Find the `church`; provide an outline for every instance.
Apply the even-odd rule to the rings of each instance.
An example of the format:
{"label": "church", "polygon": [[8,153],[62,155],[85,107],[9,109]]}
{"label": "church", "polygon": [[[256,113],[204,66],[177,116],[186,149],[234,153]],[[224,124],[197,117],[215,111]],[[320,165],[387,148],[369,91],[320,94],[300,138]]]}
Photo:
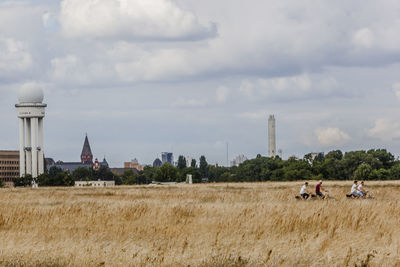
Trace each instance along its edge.
{"label": "church", "polygon": [[87,135],[86,135],[85,139],[80,158],[81,158],[80,162],[67,162],[59,161],[55,162],[54,159],[50,158],[45,158],[46,165],[46,169],[48,170],[53,167],[57,167],[62,169],[63,171],[67,171],[71,173],[75,170],[80,167],[92,168],[96,170],[100,168],[102,166],[104,166],[108,168],[109,166],[105,158],[100,163],[97,158],[93,161],[93,156]]}

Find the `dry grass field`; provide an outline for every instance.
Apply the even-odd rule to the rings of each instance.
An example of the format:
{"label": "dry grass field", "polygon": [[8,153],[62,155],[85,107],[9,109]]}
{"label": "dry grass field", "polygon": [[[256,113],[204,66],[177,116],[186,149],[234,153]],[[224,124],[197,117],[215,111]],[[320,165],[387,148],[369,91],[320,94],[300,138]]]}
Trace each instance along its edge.
{"label": "dry grass field", "polygon": [[281,183],[178,185],[174,186],[139,186],[96,189],[92,188],[38,188],[0,189],[0,266],[204,266],[400,266],[400,182],[367,182],[366,186],[374,193],[375,199],[359,200],[349,200],[344,197],[353,183],[349,182],[327,182],[323,184],[335,199],[310,201],[301,201],[293,199],[300,189],[301,182]]}

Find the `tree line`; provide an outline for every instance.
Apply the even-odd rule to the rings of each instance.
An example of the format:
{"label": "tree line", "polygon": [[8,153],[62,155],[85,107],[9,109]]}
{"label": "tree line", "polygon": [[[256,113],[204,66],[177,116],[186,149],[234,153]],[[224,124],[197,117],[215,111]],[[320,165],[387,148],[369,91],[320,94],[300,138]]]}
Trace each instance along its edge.
{"label": "tree line", "polygon": [[[269,181],[321,180],[347,180],[351,179],[362,180],[387,180],[400,179],[400,161],[385,149],[373,149],[366,151],[362,150],[345,152],[338,150],[331,151],[325,155],[321,153],[315,155],[310,153],[301,158],[291,157],[286,160],[277,157],[264,157],[260,155],[253,159],[247,160],[238,166],[226,167],[209,165],[204,155],[199,158],[199,165],[194,159],[188,167],[184,156],[179,156],[177,166],[173,166],[167,163],[159,167],[145,166],[142,171],[127,170],[121,175],[114,174],[107,168],[102,166],[98,171],[82,167],[69,174],[54,166],[36,179],[39,186],[72,186],[75,181],[96,180],[114,180],[117,185],[124,184],[147,184],[153,181],[162,182],[184,182],[188,174],[192,175],[193,183],[200,183],[204,177],[210,182],[246,182]],[[28,175],[14,180],[16,186],[30,185],[32,178]]]}

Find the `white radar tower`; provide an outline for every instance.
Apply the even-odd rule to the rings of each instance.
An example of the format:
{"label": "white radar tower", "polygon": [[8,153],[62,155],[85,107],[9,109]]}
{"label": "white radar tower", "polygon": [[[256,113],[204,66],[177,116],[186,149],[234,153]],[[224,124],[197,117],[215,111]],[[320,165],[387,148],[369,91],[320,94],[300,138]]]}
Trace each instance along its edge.
{"label": "white radar tower", "polygon": [[[43,89],[36,87],[25,87],[20,90],[18,98],[20,103],[15,105],[17,111],[19,122],[19,137],[20,177],[30,174],[33,178],[37,178],[39,175],[44,173],[44,162],[43,139],[43,119],[45,115],[45,108],[47,105],[43,103],[44,96]],[[34,179],[32,186],[37,188],[37,185]]]}

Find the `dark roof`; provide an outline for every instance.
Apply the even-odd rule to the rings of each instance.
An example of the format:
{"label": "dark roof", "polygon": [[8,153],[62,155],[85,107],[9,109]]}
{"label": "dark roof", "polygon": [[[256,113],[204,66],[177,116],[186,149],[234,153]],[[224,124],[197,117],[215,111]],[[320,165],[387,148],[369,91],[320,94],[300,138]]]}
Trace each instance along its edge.
{"label": "dark roof", "polygon": [[55,162],[53,158],[45,158],[46,165],[51,165],[55,164]]}
{"label": "dark roof", "polygon": [[48,166],[49,170],[51,167],[56,167],[60,168],[64,171],[68,171],[67,170],[71,173],[75,170],[80,167],[92,168],[93,165],[89,163],[73,162],[59,162],[61,163],[57,163]]}
{"label": "dark roof", "polygon": [[91,155],[92,157],[92,154],[90,146],[87,135],[86,135],[83,148],[82,151],[81,156],[84,155]]}
{"label": "dark roof", "polygon": [[158,167],[162,165],[162,161],[158,158],[156,158],[153,163],[153,167]]}
{"label": "dark roof", "polygon": [[134,174],[138,174],[138,170],[135,168],[110,168],[111,172],[113,172],[115,174],[120,175],[124,174],[125,171],[129,171],[129,170],[133,171]]}
{"label": "dark roof", "polygon": [[109,166],[109,165],[105,158],[104,158],[102,162],[100,162],[100,166],[104,166],[108,168]]}

